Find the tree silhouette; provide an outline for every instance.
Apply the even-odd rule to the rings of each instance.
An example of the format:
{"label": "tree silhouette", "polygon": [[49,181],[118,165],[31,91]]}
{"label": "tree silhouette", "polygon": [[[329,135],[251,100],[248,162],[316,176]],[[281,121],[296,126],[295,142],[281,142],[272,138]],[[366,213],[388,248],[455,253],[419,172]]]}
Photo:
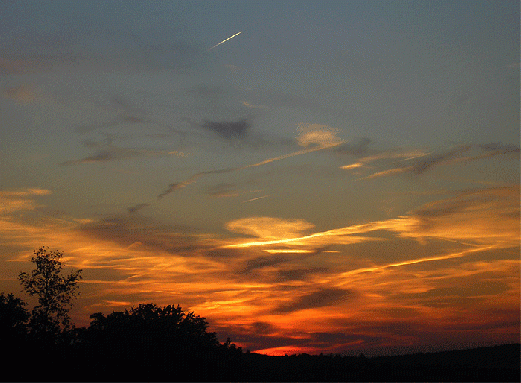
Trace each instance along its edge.
{"label": "tree silhouette", "polygon": [[29,318],[29,314],[25,307],[26,303],[19,298],[15,298],[13,294],[6,295],[2,292],[0,295],[0,341],[3,345],[10,344],[17,341],[25,335],[26,328],[25,330],[26,323]]}
{"label": "tree silhouette", "polygon": [[23,369],[23,365],[22,360],[24,360],[30,347],[26,331],[27,329],[27,322],[29,318],[29,313],[25,307],[26,303],[12,294],[8,294],[0,293],[0,344],[5,351],[1,357],[0,366],[2,373],[3,380],[17,380],[25,378],[19,374]]}
{"label": "tree silhouette", "polygon": [[32,310],[29,325],[31,332],[44,338],[50,339],[58,335],[64,330],[69,329],[70,323],[68,312],[72,304],[72,300],[77,294],[77,283],[81,276],[81,270],[78,270],[66,276],[62,276],[62,265],[60,261],[64,253],[58,251],[49,251],[47,247],[42,247],[34,251],[34,255],[31,260],[36,266],[30,274],[22,271],[19,275],[19,279],[24,289],[29,295],[38,297],[38,304]]}
{"label": "tree silhouette", "polygon": [[[209,369],[212,365],[212,360],[221,349],[215,333],[207,331],[208,321],[192,312],[184,312],[179,305],[158,306],[154,304],[141,304],[123,312],[114,312],[107,315],[96,313],[91,315],[92,320],[87,332],[87,347],[97,352],[86,352],[94,357],[90,363],[104,376],[120,380],[180,379],[187,380],[196,377],[200,380],[211,376]],[[131,373],[132,370],[138,375],[121,375]],[[148,373],[140,377],[139,373]]]}

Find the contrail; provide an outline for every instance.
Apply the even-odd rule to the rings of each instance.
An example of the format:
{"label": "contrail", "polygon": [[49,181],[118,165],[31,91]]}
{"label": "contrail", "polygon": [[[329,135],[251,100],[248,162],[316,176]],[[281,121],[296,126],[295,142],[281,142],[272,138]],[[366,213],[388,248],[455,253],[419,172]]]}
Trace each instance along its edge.
{"label": "contrail", "polygon": [[339,141],[341,142],[336,142],[298,151],[272,158],[267,159],[257,163],[247,165],[240,167],[221,169],[209,171],[205,171],[197,173],[185,181],[178,183],[174,183],[170,184],[166,190],[157,197],[160,199],[168,194],[181,188],[183,188],[190,184],[195,183],[200,177],[212,174],[228,173],[236,171],[239,171],[254,167],[258,167],[272,162],[295,156],[309,153],[334,147],[340,145],[346,141]]}
{"label": "contrail", "polygon": [[222,41],[210,48],[208,49],[210,50],[227,41],[237,36],[242,33],[241,31],[237,33]]}

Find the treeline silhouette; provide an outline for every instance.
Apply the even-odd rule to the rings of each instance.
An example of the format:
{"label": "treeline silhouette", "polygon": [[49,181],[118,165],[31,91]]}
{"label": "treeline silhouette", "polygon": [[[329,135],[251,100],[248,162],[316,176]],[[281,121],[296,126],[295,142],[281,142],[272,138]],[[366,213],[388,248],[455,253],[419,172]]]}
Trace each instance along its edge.
{"label": "treeline silhouette", "polygon": [[184,312],[181,307],[172,305],[161,307],[154,304],[142,304],[132,309],[105,315],[99,312],[90,316],[92,320],[88,328],[72,328],[50,338],[36,336],[24,323],[29,318],[22,301],[11,295],[0,294],[0,341],[5,351],[2,357],[2,381],[391,381],[520,381],[520,344],[514,344],[457,351],[367,358],[363,356],[343,356],[338,354],[320,355],[301,354],[281,357],[263,355],[244,351],[230,342],[220,343],[214,333],[208,331],[208,322],[192,312]]}
{"label": "treeline silhouette", "polygon": [[208,321],[192,312],[186,312],[178,305],[159,306],[155,304],[141,304],[121,312],[93,313],[89,327],[75,328],[70,322],[68,311],[76,291],[81,269],[63,277],[60,260],[62,253],[39,248],[32,260],[37,267],[30,273],[20,273],[20,281],[25,291],[38,297],[38,304],[29,313],[26,303],[12,294],[0,293],[0,343],[4,351],[0,357],[1,381],[504,381],[520,382],[520,343],[458,351],[366,358],[362,353],[359,357],[335,354],[323,355],[302,354],[280,357],[245,352],[229,340],[220,344],[215,333],[208,331]]}
{"label": "treeline silhouette", "polygon": [[215,333],[207,332],[208,322],[192,312],[184,312],[181,307],[171,305],[160,307],[154,304],[142,304],[132,309],[105,315],[99,312],[90,316],[92,320],[88,328],[72,328],[50,337],[35,333],[24,322],[28,317],[20,300],[10,295],[0,294],[0,343],[6,351],[2,357],[2,380],[19,381],[184,381],[237,380],[242,373],[238,367],[243,350],[228,342],[220,344]]}

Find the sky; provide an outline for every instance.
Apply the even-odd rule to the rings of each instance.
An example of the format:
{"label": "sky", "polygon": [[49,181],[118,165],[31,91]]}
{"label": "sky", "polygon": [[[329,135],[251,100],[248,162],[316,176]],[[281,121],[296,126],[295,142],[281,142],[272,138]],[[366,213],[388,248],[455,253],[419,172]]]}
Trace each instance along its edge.
{"label": "sky", "polygon": [[520,342],[520,240],[519,1],[167,1],[1,2],[0,12],[0,290],[26,299],[17,278],[19,272],[33,269],[29,259],[40,245],[64,252],[66,270],[83,269],[80,294],[71,312],[76,325],[87,326],[93,312],[121,311],[141,303],[177,304],[206,318],[222,342],[228,337],[244,349],[271,355],[334,353],[375,355],[460,348]]}

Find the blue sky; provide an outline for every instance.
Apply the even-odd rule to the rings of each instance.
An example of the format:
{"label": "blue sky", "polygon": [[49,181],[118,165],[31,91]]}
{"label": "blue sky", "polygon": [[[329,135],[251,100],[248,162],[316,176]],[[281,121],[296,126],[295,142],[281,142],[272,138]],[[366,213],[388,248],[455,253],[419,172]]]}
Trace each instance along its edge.
{"label": "blue sky", "polygon": [[64,251],[70,266],[84,268],[83,294],[74,310],[79,324],[94,311],[108,311],[144,302],[179,303],[207,317],[219,334],[228,334],[244,347],[268,353],[403,349],[505,343],[519,336],[519,2],[446,1],[248,2],[221,1],[145,2],[19,2],[0,4],[0,238],[0,286],[7,291],[18,291],[17,272],[28,267],[32,250],[44,244]]}

